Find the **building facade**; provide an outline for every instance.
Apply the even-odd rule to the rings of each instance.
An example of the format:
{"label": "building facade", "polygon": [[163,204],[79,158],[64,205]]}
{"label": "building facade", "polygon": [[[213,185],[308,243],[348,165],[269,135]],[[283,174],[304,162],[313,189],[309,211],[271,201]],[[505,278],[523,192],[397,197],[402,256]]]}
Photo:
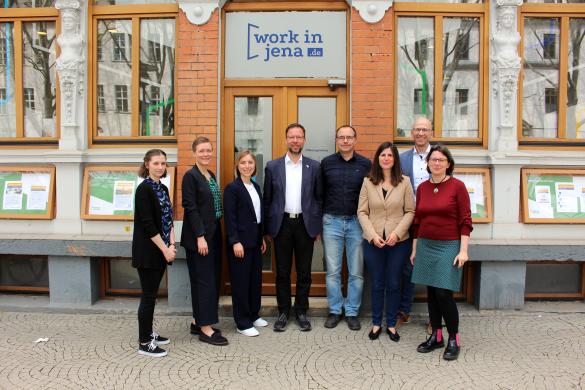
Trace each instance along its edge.
{"label": "building facade", "polygon": [[[457,164],[456,173],[467,177],[470,196],[475,199],[474,230],[460,298],[483,308],[518,308],[532,298],[579,299],[585,298],[585,244],[582,225],[585,221],[585,77],[578,78],[585,59],[585,3],[578,1],[401,1],[371,0],[367,1],[78,0],[0,0],[0,8],[0,227],[0,291],[49,293],[52,305],[89,305],[104,296],[138,293],[139,283],[129,264],[134,173],[147,149],[164,148],[174,169],[169,182],[174,196],[177,238],[181,228],[181,177],[192,166],[191,141],[200,134],[211,138],[217,158],[213,167],[223,187],[233,179],[234,152],[246,148],[255,151],[260,165],[285,153],[284,129],[289,122],[301,122],[307,127],[306,155],[318,159],[335,151],[334,129],[348,122],[358,130],[358,151],[370,158],[380,142],[392,140],[404,151],[411,146],[410,130],[415,117],[426,116],[434,123],[433,140],[450,146]],[[184,257],[169,269],[164,292],[173,307],[188,307],[189,287]],[[317,244],[313,264],[313,296],[325,295],[323,251]],[[274,295],[274,262],[270,250],[264,259],[263,294]],[[264,182],[261,169],[255,180]],[[225,277],[224,292],[230,289]]]}

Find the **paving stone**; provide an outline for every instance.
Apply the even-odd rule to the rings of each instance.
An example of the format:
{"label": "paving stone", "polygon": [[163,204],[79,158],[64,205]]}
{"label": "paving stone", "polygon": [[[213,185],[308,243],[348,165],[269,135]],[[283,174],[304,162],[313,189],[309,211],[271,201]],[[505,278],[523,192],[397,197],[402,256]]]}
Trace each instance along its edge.
{"label": "paving stone", "polygon": [[[350,331],[345,325],[330,329],[323,328],[324,318],[311,318],[314,330],[302,333],[293,321],[284,333],[274,333],[271,327],[260,328],[260,337],[249,338],[236,334],[232,318],[222,318],[219,325],[230,342],[229,346],[217,347],[202,343],[188,333],[190,317],[155,313],[156,330],[173,341],[165,347],[170,354],[163,358],[149,358],[137,354],[137,322],[135,314],[73,314],[30,312],[0,312],[0,389],[278,389],[545,389],[583,389],[585,383],[585,314],[577,312],[553,312],[483,311],[461,314],[462,351],[457,361],[449,362],[442,360],[442,350],[420,355],[415,347],[426,338],[424,316],[419,316],[412,322],[400,328],[401,339],[399,343],[391,342],[384,332],[376,342],[368,339],[368,319],[362,318],[362,331]],[[50,338],[47,342],[33,343],[40,337]]]}

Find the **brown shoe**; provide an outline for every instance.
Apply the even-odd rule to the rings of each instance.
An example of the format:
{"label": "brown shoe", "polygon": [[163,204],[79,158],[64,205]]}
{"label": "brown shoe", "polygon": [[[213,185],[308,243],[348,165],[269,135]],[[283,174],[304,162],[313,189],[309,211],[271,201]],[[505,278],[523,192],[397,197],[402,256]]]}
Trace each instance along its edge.
{"label": "brown shoe", "polygon": [[406,324],[410,322],[411,318],[411,316],[403,312],[399,312],[397,316],[396,328],[398,328],[404,324]]}

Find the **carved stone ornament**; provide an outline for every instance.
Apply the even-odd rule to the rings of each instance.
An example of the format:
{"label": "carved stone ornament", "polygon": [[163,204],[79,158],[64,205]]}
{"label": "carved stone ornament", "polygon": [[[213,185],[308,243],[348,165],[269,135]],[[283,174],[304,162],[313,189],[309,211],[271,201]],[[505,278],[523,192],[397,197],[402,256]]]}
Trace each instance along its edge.
{"label": "carved stone ornament", "polygon": [[84,69],[85,59],[83,54],[84,42],[80,30],[81,3],[77,0],[57,0],[55,7],[60,10],[62,30],[57,40],[61,50],[61,54],[56,61],[56,68],[59,75],[61,94],[61,109],[62,107],[61,121],[63,126],[78,126],[77,113],[78,100],[83,94]]}
{"label": "carved stone ornament", "polygon": [[227,0],[204,1],[206,0],[179,0],[179,8],[185,13],[188,20],[193,24],[198,25],[202,25],[206,24],[209,20],[212,14],[215,9],[221,9]]}
{"label": "carved stone ornament", "polygon": [[[506,5],[496,7],[497,17],[497,26],[491,37],[492,45],[492,53],[491,57],[492,67],[492,86],[494,94],[498,98],[499,116],[499,122],[497,126],[514,127],[516,119],[516,95],[518,83],[518,76],[521,64],[521,59],[518,54],[518,47],[521,37],[515,26],[517,5]],[[510,3],[510,1],[502,0],[498,0],[498,5],[500,2]]]}
{"label": "carved stone ornament", "polygon": [[356,9],[363,20],[368,23],[373,24],[377,23],[382,20],[384,16],[386,11],[392,6],[393,2],[392,0],[357,0],[349,1],[347,2]]}

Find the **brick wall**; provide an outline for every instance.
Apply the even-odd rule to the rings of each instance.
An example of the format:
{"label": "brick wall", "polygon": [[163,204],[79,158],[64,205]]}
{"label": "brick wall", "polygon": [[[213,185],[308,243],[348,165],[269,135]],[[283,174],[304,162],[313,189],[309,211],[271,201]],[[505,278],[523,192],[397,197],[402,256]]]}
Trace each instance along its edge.
{"label": "brick wall", "polygon": [[[175,219],[183,219],[181,204],[181,185],[183,174],[195,164],[191,149],[192,141],[199,135],[208,136],[217,152],[218,106],[218,73],[220,69],[218,50],[220,37],[219,22],[219,14],[216,10],[212,15],[208,23],[198,26],[190,23],[183,12],[179,10],[179,25],[177,37],[178,44],[177,51],[177,95],[176,130],[178,141],[178,160],[175,203],[177,212]],[[216,164],[214,159],[211,167],[212,171],[216,172]]]}
{"label": "brick wall", "polygon": [[386,13],[382,21],[375,24],[368,24],[360,17],[358,11],[352,8],[351,36],[351,59],[352,57],[350,96],[352,104],[351,109],[351,118],[352,124],[358,132],[358,143],[356,147],[359,152],[371,158],[380,142],[393,140],[393,67],[394,57],[393,52],[394,42],[392,34],[393,26],[393,15],[391,9]]}

